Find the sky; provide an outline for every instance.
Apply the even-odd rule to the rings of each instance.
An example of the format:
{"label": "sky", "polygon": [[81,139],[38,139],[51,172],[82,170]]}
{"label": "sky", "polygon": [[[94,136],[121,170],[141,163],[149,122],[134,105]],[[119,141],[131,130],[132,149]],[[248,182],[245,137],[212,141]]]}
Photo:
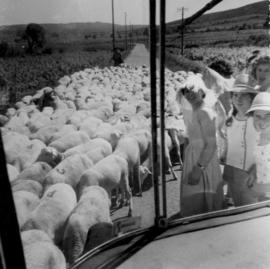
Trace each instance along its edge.
{"label": "sky", "polygon": [[[57,23],[80,22],[112,22],[112,1],[114,1],[114,11],[115,23],[125,25],[125,12],[126,14],[126,24],[149,24],[149,0],[0,0],[0,25],[25,24],[32,22],[39,23]],[[184,16],[186,17],[190,16],[203,7],[207,3],[211,0],[167,0],[166,7],[166,21],[168,22],[182,18],[180,8],[185,7]],[[239,7],[259,1],[253,0],[224,0],[211,10],[211,12],[221,11]]]}

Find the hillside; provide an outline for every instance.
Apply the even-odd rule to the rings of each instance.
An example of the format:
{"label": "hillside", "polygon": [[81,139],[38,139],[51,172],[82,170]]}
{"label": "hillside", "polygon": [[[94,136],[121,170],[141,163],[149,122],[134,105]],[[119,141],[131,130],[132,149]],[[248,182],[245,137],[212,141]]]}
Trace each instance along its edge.
{"label": "hillside", "polygon": [[[197,44],[214,45],[223,43],[246,42],[249,38],[254,39],[254,36],[264,36],[268,35],[267,29],[268,7],[268,1],[264,0],[238,8],[224,11],[205,14],[192,23],[191,25],[187,26],[185,31],[188,44]],[[111,23],[93,22],[87,23],[47,24],[42,24],[46,32],[46,39],[51,43],[59,43],[84,42],[90,40],[93,42],[98,42],[109,41],[111,38],[112,27]],[[0,43],[3,39],[11,44],[17,37],[21,35],[27,25],[12,25],[10,26],[0,26]],[[166,32],[166,39],[168,44],[172,46],[179,46],[179,26],[182,22],[178,20],[167,23]],[[143,36],[146,25],[133,25],[132,30],[135,37]],[[115,25],[116,39],[123,40],[124,37],[125,25]],[[130,25],[128,29],[130,32]]]}
{"label": "hillside", "polygon": [[[44,28],[48,39],[57,39],[63,42],[70,41],[75,41],[80,40],[86,36],[93,35],[97,38],[109,37],[111,33],[112,29],[112,25],[110,23],[94,22],[89,23],[77,23],[55,24],[41,24]],[[8,42],[13,42],[16,37],[20,36],[26,27],[26,25],[12,25],[8,26],[0,26],[0,41],[5,40]],[[123,33],[125,30],[125,26],[121,25],[115,25],[115,29],[116,33],[118,32]],[[146,26],[138,25],[134,25],[132,30],[136,31],[136,29],[142,29]]]}
{"label": "hillside", "polygon": [[[206,26],[210,26],[223,25],[226,29],[226,25],[234,23],[240,24],[244,21],[245,23],[249,24],[255,21],[259,24],[263,24],[266,20],[268,15],[268,0],[257,2],[252,4],[246,5],[242,7],[219,12],[216,12],[202,15],[202,16],[192,23],[192,28],[202,28]],[[181,25],[181,20],[176,20],[178,21],[169,22],[168,27]]]}
{"label": "hillside", "polygon": [[[261,1],[252,4],[246,5],[242,7],[225,11],[206,14],[202,16],[185,28],[185,44],[188,46],[199,45],[214,46],[218,45],[225,46],[233,46],[254,45],[265,46],[269,44],[268,23],[268,1]],[[180,47],[181,39],[179,27],[181,24],[181,20],[180,20],[167,23],[167,37],[166,35],[167,46],[172,47]]]}

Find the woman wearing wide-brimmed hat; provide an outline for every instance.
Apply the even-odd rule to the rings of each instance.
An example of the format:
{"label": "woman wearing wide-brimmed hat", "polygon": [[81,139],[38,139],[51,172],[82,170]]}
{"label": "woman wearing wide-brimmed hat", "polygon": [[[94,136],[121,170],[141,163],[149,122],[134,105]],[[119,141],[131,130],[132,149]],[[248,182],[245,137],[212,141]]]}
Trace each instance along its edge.
{"label": "woman wearing wide-brimmed hat", "polygon": [[253,120],[255,128],[259,133],[259,138],[254,150],[254,154],[255,164],[254,168],[250,172],[250,177],[247,183],[248,186],[258,200],[259,201],[266,200],[270,199],[270,92],[260,92],[255,98],[250,108],[247,112],[248,114],[253,116]]}
{"label": "woman wearing wide-brimmed hat", "polygon": [[253,152],[258,135],[258,134],[254,127],[252,118],[247,116],[246,113],[250,107],[253,100],[257,93],[255,89],[256,81],[247,74],[239,74],[236,78],[231,91],[231,96],[233,108],[231,116],[226,121],[226,129],[225,142],[226,148],[224,156],[224,169],[223,176],[224,180],[227,184],[235,206],[240,206],[246,204],[252,203],[256,201],[247,185],[248,176],[249,176],[248,172],[254,163]]}

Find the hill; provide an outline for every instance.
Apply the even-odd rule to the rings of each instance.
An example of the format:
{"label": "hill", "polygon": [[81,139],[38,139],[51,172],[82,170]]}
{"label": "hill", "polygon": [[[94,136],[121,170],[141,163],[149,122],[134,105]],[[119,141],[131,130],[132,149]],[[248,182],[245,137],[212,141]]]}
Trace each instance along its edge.
{"label": "hill", "polygon": [[[255,45],[265,46],[269,44],[268,24],[269,20],[268,15],[268,1],[260,1],[255,3],[238,8],[224,11],[205,14],[196,20],[185,28],[185,44],[189,46],[195,45],[205,45],[209,46],[216,45],[228,45],[232,46]],[[168,22],[166,31],[167,35],[166,39],[168,46],[179,47],[181,37],[179,27],[181,24],[181,20]]]}
{"label": "hill", "polygon": [[[248,26],[255,22],[262,27],[268,17],[268,0],[263,1],[257,2],[252,4],[246,5],[242,7],[228,10],[224,11],[205,14],[192,23],[193,24],[189,27],[198,29],[203,28],[207,26],[217,26],[222,27],[225,29],[232,24],[241,25],[244,21]],[[181,25],[181,19],[176,21],[170,22],[166,25],[169,27]]]}
{"label": "hill", "polygon": [[[208,45],[227,44],[248,42],[249,39],[259,39],[264,39],[261,44],[265,43],[265,38],[268,34],[268,1],[264,0],[238,8],[219,12],[204,14],[185,29],[186,37],[186,44]],[[89,40],[97,42],[109,41],[111,38],[112,27],[111,23],[93,22],[87,23],[47,24],[42,24],[46,32],[46,39],[51,43],[59,43],[83,42]],[[0,43],[3,39],[11,44],[17,37],[21,35],[27,25],[11,25],[9,26],[0,26]],[[180,42],[180,35],[179,26],[182,20],[177,20],[167,23],[166,32],[166,41],[169,46],[179,46]],[[124,40],[125,25],[115,25],[116,39],[120,40]],[[143,36],[146,25],[133,25],[132,30],[135,36]],[[131,31],[130,25],[127,30]]]}
{"label": "hill", "polygon": [[[99,38],[110,37],[112,30],[112,23],[92,22],[87,23],[77,23],[55,24],[40,24],[44,27],[46,34],[46,38],[49,40],[56,40],[63,42],[77,41],[89,36],[95,35],[95,38]],[[0,41],[5,40],[8,42],[13,42],[16,37],[20,36],[26,27],[26,25],[9,25],[5,26],[0,26]],[[125,30],[125,26],[115,24],[115,32],[123,34]],[[146,28],[145,26],[139,25],[134,25],[132,30],[136,31],[138,29]]]}

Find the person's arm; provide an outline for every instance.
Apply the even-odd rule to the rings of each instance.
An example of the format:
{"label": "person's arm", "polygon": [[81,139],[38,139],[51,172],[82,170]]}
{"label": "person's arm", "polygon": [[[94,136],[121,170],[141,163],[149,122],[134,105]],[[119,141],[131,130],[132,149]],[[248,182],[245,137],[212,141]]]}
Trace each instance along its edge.
{"label": "person's arm", "polygon": [[213,157],[217,149],[216,141],[216,137],[215,120],[214,116],[207,112],[208,111],[201,110],[199,111],[198,112],[198,120],[200,125],[202,136],[202,138],[204,142],[204,147],[198,159],[198,164],[203,167],[206,167]]}
{"label": "person's arm", "polygon": [[218,95],[231,90],[233,85],[233,80],[231,79],[227,79],[220,75],[219,73],[212,69],[208,67],[205,67],[202,73],[203,76],[202,77],[207,88],[214,90],[217,95],[218,93]]}
{"label": "person's arm", "polygon": [[248,171],[248,173],[249,177],[248,175],[247,185],[249,188],[253,187],[254,184],[256,180],[256,166],[257,165],[253,164]]}

